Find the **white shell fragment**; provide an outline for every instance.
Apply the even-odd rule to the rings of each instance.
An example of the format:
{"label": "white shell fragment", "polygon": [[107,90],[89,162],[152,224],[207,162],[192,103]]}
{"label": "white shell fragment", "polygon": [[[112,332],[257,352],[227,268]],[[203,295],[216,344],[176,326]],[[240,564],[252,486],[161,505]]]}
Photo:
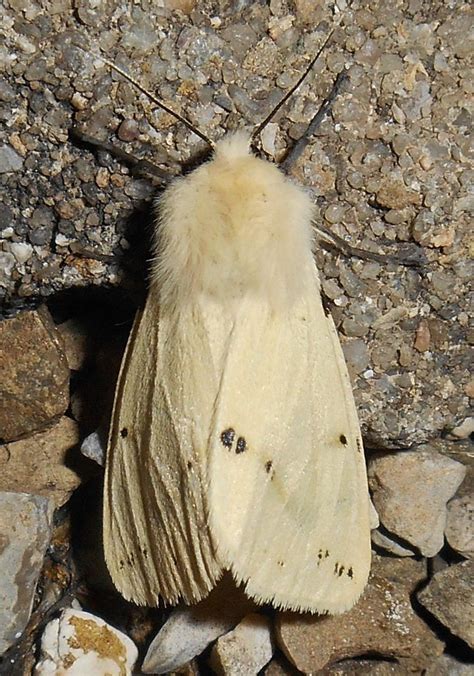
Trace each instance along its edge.
{"label": "white shell fragment", "polygon": [[66,676],[130,676],[138,655],[137,648],[127,636],[110,625],[100,618],[86,612],[70,609],[66,609],[55,619],[48,624],[43,634],[41,642],[41,658],[35,668],[35,676],[59,675]]}

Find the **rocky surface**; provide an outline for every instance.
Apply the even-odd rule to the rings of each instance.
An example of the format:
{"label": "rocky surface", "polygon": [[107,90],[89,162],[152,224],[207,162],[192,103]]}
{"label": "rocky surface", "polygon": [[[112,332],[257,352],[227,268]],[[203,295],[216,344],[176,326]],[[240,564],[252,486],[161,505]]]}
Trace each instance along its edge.
{"label": "rocky surface", "polygon": [[418,599],[436,618],[454,634],[466,642],[470,647],[474,649],[474,561],[470,560],[458,564],[436,573],[426,588],[418,593]]}
{"label": "rocky surface", "polygon": [[203,652],[211,643],[234,627],[237,623],[255,607],[235,585],[229,575],[224,578],[211,593],[208,598],[193,606],[173,610],[166,622],[153,640],[149,647],[142,666],[143,673],[166,673],[178,669]]}
{"label": "rocky surface", "polygon": [[73,469],[75,463],[79,470],[80,464],[80,456],[75,460],[74,448],[78,456],[79,431],[77,424],[69,418],[63,417],[50,428],[22,440],[0,446],[0,490],[32,493],[50,498],[57,508],[63,505],[70,497],[74,489],[78,487],[81,481],[80,474]]}
{"label": "rocky surface", "polygon": [[36,311],[24,312],[11,319],[0,321],[0,369],[2,376],[0,387],[0,439],[7,441],[14,440],[21,436],[45,427],[65,412],[69,401],[69,371],[60,336],[47,309],[43,306]]}
{"label": "rocky surface", "polygon": [[49,543],[52,529],[53,504],[48,498],[21,493],[9,492],[0,492],[0,568],[1,572],[0,593],[0,655],[20,637],[27,624],[32,608],[37,581],[42,568],[44,555]]}
{"label": "rocky surface", "polygon": [[303,673],[316,673],[342,660],[367,655],[375,654],[382,658],[396,660],[407,672],[414,671],[419,673],[443,652],[443,645],[414,612],[410,600],[410,594],[417,583],[422,579],[423,571],[409,560],[400,560],[397,566],[389,565],[381,559],[375,559],[368,587],[352,610],[340,616],[317,617],[292,613],[279,613],[276,624],[276,631],[279,645],[291,662]]}
{"label": "rocky surface", "polygon": [[136,287],[136,271],[144,268],[150,202],[155,186],[146,178],[132,176],[127,167],[102,151],[95,154],[68,136],[74,125],[141,158],[153,160],[171,176],[204,145],[167,113],[161,112],[95,56],[100,53],[119,64],[214,139],[231,130],[259,123],[298,77],[331,32],[335,28],[313,71],[262,135],[262,145],[271,160],[278,159],[302,132],[341,69],[348,68],[348,82],[292,172],[314,194],[315,221],[363,248],[426,259],[422,269],[399,266],[389,255],[384,262],[337,256],[320,248],[316,255],[336,323],[343,335],[366,439],[372,446],[407,446],[457,426],[466,417],[467,399],[474,393],[469,374],[468,282],[473,273],[468,244],[471,170],[468,163],[469,95],[469,51],[465,33],[471,3],[459,1],[455,11],[443,1],[372,5],[329,1],[314,3],[273,0],[268,3],[167,1],[146,6],[115,2],[76,8],[72,0],[61,0],[52,13],[44,6],[5,0],[0,59],[5,78],[0,89],[0,158],[2,213],[0,221],[1,288],[4,312],[66,289],[118,286],[129,290]]}
{"label": "rocky surface", "polygon": [[369,483],[375,507],[383,525],[387,530],[413,546],[425,556],[433,557],[443,547],[447,516],[447,502],[453,497],[466,475],[466,466],[430,448],[420,448],[414,451],[375,456],[370,459],[368,470]]}

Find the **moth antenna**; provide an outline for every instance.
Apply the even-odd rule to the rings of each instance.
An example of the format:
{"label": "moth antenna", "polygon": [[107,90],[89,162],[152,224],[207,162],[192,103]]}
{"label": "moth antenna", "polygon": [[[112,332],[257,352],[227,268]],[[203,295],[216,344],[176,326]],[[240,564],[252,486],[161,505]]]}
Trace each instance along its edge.
{"label": "moth antenna", "polygon": [[303,152],[310,141],[317,128],[326,114],[330,109],[334,100],[338,95],[343,85],[347,79],[347,72],[343,70],[339,72],[328,95],[323,101],[318,110],[309,123],[306,129],[302,135],[291,148],[285,158],[280,164],[280,168],[287,173],[290,166],[296,162]]}
{"label": "moth antenna", "polygon": [[196,127],[185,117],[175,111],[162,102],[160,99],[150,92],[137,80],[130,75],[124,70],[109,60],[98,54],[94,54],[99,58],[114,71],[118,73],[133,85],[159,107],[174,117],[184,125],[192,132],[204,141],[213,149],[215,148],[215,143]]}
{"label": "moth antenna", "polygon": [[262,122],[255,128],[251,135],[252,142],[261,132],[274,116],[295,92],[303,82],[326,47],[333,35],[335,31],[339,26],[340,22],[338,22],[336,26],[334,26],[313,58],[303,73],[291,88],[281,99]]}

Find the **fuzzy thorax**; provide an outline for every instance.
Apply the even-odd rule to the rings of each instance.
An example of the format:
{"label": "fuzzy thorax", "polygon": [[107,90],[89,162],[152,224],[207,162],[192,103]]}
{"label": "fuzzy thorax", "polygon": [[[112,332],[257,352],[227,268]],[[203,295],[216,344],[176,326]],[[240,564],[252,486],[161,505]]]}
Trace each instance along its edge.
{"label": "fuzzy thorax", "polygon": [[224,303],[240,299],[249,294],[263,295],[272,307],[293,302],[303,291],[311,260],[311,221],[312,207],[309,197],[287,179],[277,167],[250,154],[248,136],[236,134],[227,137],[218,143],[213,158],[186,177],[177,179],[165,192],[159,201],[154,263],[151,272],[152,286],[157,285],[163,306],[177,307],[204,294]]}

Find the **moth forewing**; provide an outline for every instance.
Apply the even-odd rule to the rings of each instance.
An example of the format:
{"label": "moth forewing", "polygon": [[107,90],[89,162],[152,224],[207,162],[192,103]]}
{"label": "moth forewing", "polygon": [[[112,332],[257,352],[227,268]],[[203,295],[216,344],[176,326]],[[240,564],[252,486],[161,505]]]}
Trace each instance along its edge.
{"label": "moth forewing", "polygon": [[143,604],[174,603],[180,598],[193,603],[206,595],[227,568],[253,599],[280,607],[317,612],[341,612],[353,606],[365,586],[371,561],[367,484],[360,432],[348,374],[334,325],[324,312],[312,253],[311,200],[274,166],[249,154],[247,137],[235,134],[218,143],[213,159],[167,189],[159,205],[159,231],[147,305],[130,339],[117,390],[106,472],[104,535],[106,558],[116,586],[128,598]]}

